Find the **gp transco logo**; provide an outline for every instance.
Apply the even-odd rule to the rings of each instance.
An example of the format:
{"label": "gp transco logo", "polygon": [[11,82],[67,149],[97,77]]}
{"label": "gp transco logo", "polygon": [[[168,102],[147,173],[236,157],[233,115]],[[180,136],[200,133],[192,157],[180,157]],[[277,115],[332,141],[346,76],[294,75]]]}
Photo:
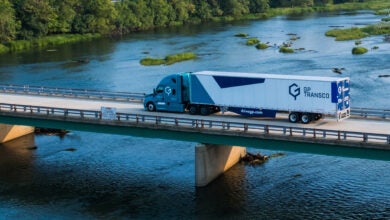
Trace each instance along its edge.
{"label": "gp transco logo", "polygon": [[289,94],[294,97],[294,100],[298,99],[297,98],[300,94],[300,87],[295,83],[293,83],[293,84],[289,86]]}

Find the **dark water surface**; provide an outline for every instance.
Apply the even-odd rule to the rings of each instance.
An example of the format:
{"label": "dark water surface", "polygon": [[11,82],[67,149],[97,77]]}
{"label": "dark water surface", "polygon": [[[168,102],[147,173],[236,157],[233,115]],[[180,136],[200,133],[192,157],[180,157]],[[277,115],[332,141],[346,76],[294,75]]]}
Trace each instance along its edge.
{"label": "dark water surface", "polygon": [[[39,219],[150,218],[211,219],[217,218],[236,219],[390,219],[390,162],[287,152],[285,156],[271,159],[263,165],[255,167],[238,164],[206,188],[194,188],[194,165],[195,143],[73,131],[64,137],[33,135],[0,145],[0,219]],[[376,23],[381,19],[367,11],[360,14],[317,14],[305,17],[279,17],[262,21],[248,21],[225,24],[209,24],[138,33],[122,39],[105,39],[52,48],[40,51],[0,56],[0,75],[1,83],[96,89],[117,91],[150,92],[160,79],[167,74],[184,71],[214,70],[334,76],[333,67],[345,68],[343,75],[351,77],[352,95],[352,105],[361,107],[390,108],[390,78],[379,78],[378,75],[390,74],[390,44],[383,41],[383,35],[362,39],[362,46],[369,48],[379,46],[377,50],[370,49],[367,54],[355,56],[350,53],[355,41],[337,42],[323,35],[332,26],[350,27]],[[293,42],[293,47],[305,49],[294,54],[280,54],[276,46],[263,51],[245,45],[245,40],[233,36],[241,31],[272,45],[279,45],[289,40],[293,33],[301,38]],[[189,50],[199,55],[198,59],[167,66],[146,67],[139,65],[139,60],[147,56],[160,57]],[[248,151],[271,154],[275,151],[252,148],[248,145]],[[90,59],[88,64],[76,63],[76,59]],[[290,144],[281,141],[280,145]]]}

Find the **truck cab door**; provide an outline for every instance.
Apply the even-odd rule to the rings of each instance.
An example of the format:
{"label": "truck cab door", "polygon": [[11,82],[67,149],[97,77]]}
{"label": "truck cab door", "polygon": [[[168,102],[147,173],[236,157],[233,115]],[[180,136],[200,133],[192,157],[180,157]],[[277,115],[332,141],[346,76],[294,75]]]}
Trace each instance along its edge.
{"label": "truck cab door", "polygon": [[159,85],[156,89],[155,96],[155,101],[156,109],[159,110],[166,110],[167,106],[166,107],[165,94],[165,87],[163,85]]}

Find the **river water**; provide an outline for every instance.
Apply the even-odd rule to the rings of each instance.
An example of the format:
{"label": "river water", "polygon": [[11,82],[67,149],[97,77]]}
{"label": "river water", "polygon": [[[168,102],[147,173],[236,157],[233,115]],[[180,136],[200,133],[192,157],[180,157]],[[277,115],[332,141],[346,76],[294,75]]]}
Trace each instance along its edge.
{"label": "river water", "polygon": [[[255,167],[238,164],[205,188],[194,188],[194,156],[196,143],[72,131],[64,137],[40,135],[32,135],[0,145],[0,218],[11,219],[23,218],[42,219],[148,218],[211,219],[219,218],[230,219],[252,218],[261,219],[377,219],[390,218],[390,163],[385,161],[285,152],[285,156],[270,159],[267,163]],[[341,13],[333,14],[315,14],[303,17],[289,17],[281,16],[266,20],[214,23],[138,33],[121,39],[106,39],[50,48],[44,50],[0,56],[0,75],[1,83],[137,92],[149,93],[163,76],[174,72],[209,70],[333,76],[332,68],[345,68],[342,75],[351,77],[352,106],[390,109],[390,78],[378,78],[379,75],[390,74],[390,44],[385,42],[383,36],[370,37],[362,40],[362,46],[370,49],[367,54],[356,56],[351,54],[355,41],[337,42],[323,35],[332,26],[352,27],[376,23],[381,18],[369,12],[361,12],[356,14]],[[165,66],[144,67],[138,63],[145,56],[159,57],[186,51],[197,53],[198,59]],[[266,50],[261,50],[245,45],[245,39],[233,36],[241,31],[273,46]],[[292,43],[294,48],[303,48],[293,54],[280,54],[276,46],[288,41],[294,34],[300,38]],[[276,152],[247,146],[247,150],[254,153],[271,154]],[[77,63],[77,59],[88,59],[90,63]]]}

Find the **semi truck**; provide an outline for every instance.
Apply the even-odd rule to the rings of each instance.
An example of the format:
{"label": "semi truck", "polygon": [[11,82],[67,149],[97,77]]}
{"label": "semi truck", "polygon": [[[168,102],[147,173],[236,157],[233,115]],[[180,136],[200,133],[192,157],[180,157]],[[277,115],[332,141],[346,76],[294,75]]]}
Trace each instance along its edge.
{"label": "semi truck", "polygon": [[249,73],[233,72],[202,71],[198,72],[187,72],[174,74],[164,77],[153,91],[153,93],[145,96],[144,103],[144,108],[149,111],[184,112],[191,114],[209,115],[218,112],[231,112],[246,116],[257,117],[276,117],[276,112],[283,112],[288,113],[288,120],[293,123],[300,122],[306,124],[319,119],[326,115],[330,115],[335,117],[339,121],[350,117],[350,79],[347,77],[328,77]]}

